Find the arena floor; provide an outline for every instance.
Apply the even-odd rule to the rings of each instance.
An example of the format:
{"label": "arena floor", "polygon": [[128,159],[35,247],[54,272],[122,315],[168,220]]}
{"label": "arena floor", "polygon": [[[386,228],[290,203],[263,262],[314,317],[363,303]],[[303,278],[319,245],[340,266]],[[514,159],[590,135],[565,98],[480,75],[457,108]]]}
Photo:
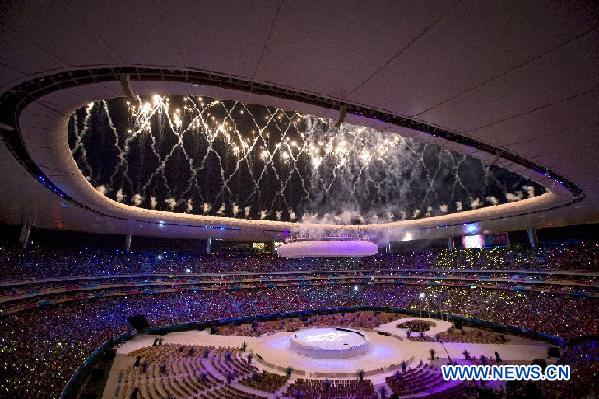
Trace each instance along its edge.
{"label": "arena floor", "polygon": [[[416,341],[405,339],[405,331],[396,328],[395,335],[380,335],[376,330],[354,329],[362,332],[369,341],[369,350],[367,354],[345,359],[319,359],[302,355],[294,351],[289,344],[295,332],[280,332],[262,335],[258,337],[244,336],[211,335],[206,331],[195,331],[170,333],[163,337],[163,343],[224,347],[240,347],[246,342],[247,350],[255,353],[255,365],[261,369],[282,374],[289,365],[294,369],[294,378],[340,378],[344,379],[355,378],[359,370],[364,370],[366,375],[375,385],[383,383],[385,377],[392,375],[403,360],[409,365],[418,364],[421,360],[426,363],[430,358],[430,350],[434,349],[439,362],[444,363],[450,355],[454,359],[462,359],[464,350],[477,357],[484,355],[493,359],[497,350],[502,359],[511,363],[530,363],[533,359],[546,358],[548,344],[544,342],[509,336],[510,344],[481,344],[469,343]],[[135,360],[127,355],[137,349],[152,345],[157,335],[139,335],[118,347],[117,356],[110,372],[103,398],[110,399],[116,385],[118,372],[129,367]],[[389,326],[396,325],[404,319],[385,324],[384,330],[389,330]],[[451,324],[434,320],[438,326],[448,327]]]}

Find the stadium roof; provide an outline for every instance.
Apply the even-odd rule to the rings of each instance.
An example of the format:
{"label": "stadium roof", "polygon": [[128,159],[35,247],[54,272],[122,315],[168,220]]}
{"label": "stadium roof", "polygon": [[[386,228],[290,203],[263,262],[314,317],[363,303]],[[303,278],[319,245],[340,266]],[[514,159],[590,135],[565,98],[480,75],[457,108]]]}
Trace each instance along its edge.
{"label": "stadium roof", "polygon": [[[273,221],[253,221],[183,214],[132,207],[103,197],[83,178],[72,157],[67,140],[67,122],[75,110],[93,101],[125,96],[130,89],[136,94],[189,95],[247,101],[337,119],[342,108],[347,110],[346,121],[430,142],[518,173],[546,187],[548,192],[535,198],[451,214],[374,226],[372,230],[392,232],[391,238],[399,238],[408,230],[413,238],[457,234],[465,223],[480,221],[482,228],[494,231],[590,222],[599,220],[599,185],[596,176],[599,153],[599,12],[595,2],[448,2],[369,2],[357,1],[299,2],[143,2],[55,2],[8,1],[0,7],[0,110],[3,144],[0,148],[0,215],[5,223],[31,222],[40,227],[112,233],[127,233],[174,237],[216,237],[236,239],[269,239],[279,237],[294,225]],[[364,230],[365,226],[345,226],[347,230]]]}

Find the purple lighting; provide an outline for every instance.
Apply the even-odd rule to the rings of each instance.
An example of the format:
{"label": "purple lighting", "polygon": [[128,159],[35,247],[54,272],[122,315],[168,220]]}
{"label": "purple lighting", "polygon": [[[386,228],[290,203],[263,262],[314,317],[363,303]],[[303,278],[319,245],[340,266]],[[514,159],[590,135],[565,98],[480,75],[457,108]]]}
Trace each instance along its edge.
{"label": "purple lighting", "polygon": [[278,251],[280,256],[288,258],[315,257],[361,257],[373,255],[378,252],[378,246],[370,241],[360,240],[328,240],[326,241],[300,241],[282,244]]}

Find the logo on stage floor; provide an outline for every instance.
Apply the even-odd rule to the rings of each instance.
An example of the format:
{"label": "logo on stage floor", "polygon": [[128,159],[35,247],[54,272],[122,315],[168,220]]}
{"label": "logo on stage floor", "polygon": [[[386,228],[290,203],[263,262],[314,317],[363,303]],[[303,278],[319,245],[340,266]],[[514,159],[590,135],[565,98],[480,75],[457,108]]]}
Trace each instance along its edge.
{"label": "logo on stage floor", "polygon": [[349,336],[349,333],[337,331],[331,332],[323,334],[308,336],[303,339],[307,342],[337,342],[342,341],[343,338]]}

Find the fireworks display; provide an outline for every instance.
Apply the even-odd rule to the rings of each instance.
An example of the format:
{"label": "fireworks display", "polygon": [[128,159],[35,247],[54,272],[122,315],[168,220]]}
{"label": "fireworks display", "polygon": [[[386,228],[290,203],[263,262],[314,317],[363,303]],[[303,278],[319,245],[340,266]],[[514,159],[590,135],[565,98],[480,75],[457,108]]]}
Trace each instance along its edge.
{"label": "fireworks display", "polygon": [[73,113],[69,125],[69,142],[74,158],[83,174],[96,189],[113,200],[142,208],[207,215],[313,223],[357,224],[362,223],[378,223],[440,215],[516,201],[542,194],[545,190],[540,185],[494,165],[487,165],[479,160],[393,133],[345,123],[336,128],[332,120],[266,106],[205,97],[152,95],[133,102],[120,98],[91,103]]}

